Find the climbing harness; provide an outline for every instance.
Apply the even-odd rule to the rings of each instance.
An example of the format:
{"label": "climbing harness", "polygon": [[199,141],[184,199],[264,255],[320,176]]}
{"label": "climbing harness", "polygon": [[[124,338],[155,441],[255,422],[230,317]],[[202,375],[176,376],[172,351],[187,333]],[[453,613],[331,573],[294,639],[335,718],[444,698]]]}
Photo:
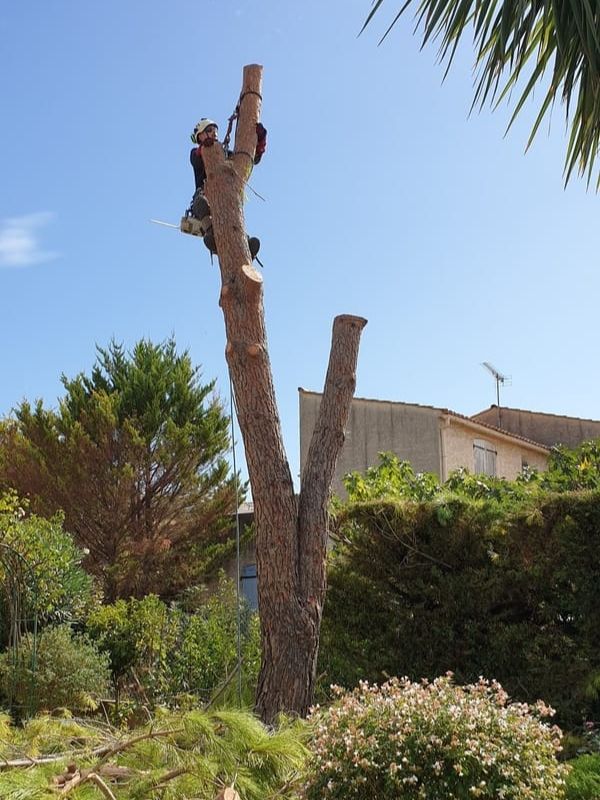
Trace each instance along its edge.
{"label": "climbing harness", "polygon": [[[156,219],[149,220],[153,223],[173,228],[177,228],[183,233],[195,236],[203,239],[210,230],[212,223],[210,215],[204,216],[201,220],[194,216],[192,211],[195,195],[190,204],[181,218],[179,226]],[[231,153],[229,146],[234,123],[238,120],[241,105],[245,97],[250,94],[254,94],[262,100],[261,94],[253,90],[247,90],[241,94],[233,112],[229,117],[226,133],[222,143],[226,158],[230,160],[232,155],[242,154],[247,156],[253,167],[254,160],[249,152],[241,150]],[[250,185],[249,180],[239,173],[231,163],[230,165],[232,170],[242,183],[246,187],[257,197],[266,203],[265,198],[261,195]],[[198,131],[210,124],[217,125],[212,120],[203,118],[195,127],[191,137],[194,142]],[[264,268],[263,264],[258,257],[254,256],[253,260],[256,260],[259,265]],[[209,247],[212,265],[213,262],[213,250]]]}

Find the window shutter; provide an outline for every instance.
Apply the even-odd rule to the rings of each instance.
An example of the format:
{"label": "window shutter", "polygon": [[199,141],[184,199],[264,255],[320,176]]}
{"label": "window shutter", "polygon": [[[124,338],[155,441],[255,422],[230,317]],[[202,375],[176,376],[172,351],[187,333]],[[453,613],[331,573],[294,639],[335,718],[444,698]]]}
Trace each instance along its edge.
{"label": "window shutter", "polygon": [[473,444],[474,456],[474,473],[488,475],[494,477],[496,476],[496,459],[497,453],[492,444],[482,439],[475,439]]}

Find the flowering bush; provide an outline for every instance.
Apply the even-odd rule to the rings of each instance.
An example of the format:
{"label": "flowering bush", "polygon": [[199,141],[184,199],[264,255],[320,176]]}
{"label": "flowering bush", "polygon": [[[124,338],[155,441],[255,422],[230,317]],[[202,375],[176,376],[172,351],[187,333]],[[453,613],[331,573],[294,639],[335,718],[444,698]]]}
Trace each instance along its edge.
{"label": "flowering bush", "polygon": [[310,718],[314,728],[311,769],[304,787],[304,797],[308,800],[335,799],[382,800],[470,800],[474,798],[517,800],[557,800],[563,796],[567,767],[559,764],[555,756],[560,749],[561,731],[541,719],[554,713],[540,701],[535,707],[508,702],[508,697],[499,684],[481,679],[477,684],[462,687],[453,684],[451,674],[431,682],[412,683],[407,679],[394,679],[380,687],[363,682],[350,694],[336,688],[337,700],[327,709],[314,708]]}

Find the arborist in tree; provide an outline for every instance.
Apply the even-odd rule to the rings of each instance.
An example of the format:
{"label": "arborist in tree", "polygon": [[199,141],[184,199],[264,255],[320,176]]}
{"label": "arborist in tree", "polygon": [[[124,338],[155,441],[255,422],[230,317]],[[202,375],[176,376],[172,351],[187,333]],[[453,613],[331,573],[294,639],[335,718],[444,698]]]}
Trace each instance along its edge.
{"label": "arborist in tree", "polygon": [[[212,223],[210,207],[204,194],[204,189],[206,178],[206,172],[202,155],[202,148],[212,146],[217,141],[218,127],[217,123],[210,119],[204,117],[196,124],[191,135],[192,140],[196,146],[190,151],[190,159],[194,172],[196,189],[187,213],[201,222],[203,234],[203,240],[206,246],[215,255],[217,252]],[[257,142],[254,160],[254,165],[259,163],[266,148],[267,130],[261,123],[257,123]],[[255,237],[248,237],[248,243],[252,259],[256,257],[260,247],[260,240]],[[227,149],[226,154],[228,158],[234,154]]]}

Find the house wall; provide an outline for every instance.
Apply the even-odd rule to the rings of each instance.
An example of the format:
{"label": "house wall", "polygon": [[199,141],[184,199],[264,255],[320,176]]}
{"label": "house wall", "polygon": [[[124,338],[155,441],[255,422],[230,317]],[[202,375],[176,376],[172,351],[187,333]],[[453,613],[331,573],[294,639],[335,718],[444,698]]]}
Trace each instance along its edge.
{"label": "house wall", "polygon": [[474,452],[473,447],[475,439],[483,439],[491,443],[496,451],[496,472],[497,476],[513,480],[522,472],[523,462],[542,471],[547,468],[548,456],[530,447],[526,443],[512,442],[496,435],[493,430],[485,431],[479,431],[473,428],[463,426],[460,421],[450,417],[450,424],[441,424],[444,472],[443,479],[447,478],[450,472],[461,467],[466,467],[470,472],[474,472]]}
{"label": "house wall", "polygon": [[[434,408],[393,402],[355,398],[352,402],[349,419],[346,429],[346,439],[336,466],[332,489],[337,494],[344,495],[342,476],[351,471],[363,471],[379,463],[378,454],[383,451],[393,451],[400,459],[409,461],[416,471],[425,471],[440,474],[441,464],[441,454],[438,418],[440,412]],[[311,436],[315,426],[321,399],[320,393],[305,392],[302,388],[299,392],[300,412],[300,461],[301,473],[305,466]]]}
{"label": "house wall", "polygon": [[471,419],[487,423],[540,443],[550,447],[557,444],[562,444],[572,448],[576,447],[584,441],[600,438],[600,421],[583,419],[510,408],[494,406],[472,416]]}
{"label": "house wall", "polygon": [[[496,475],[514,480],[521,472],[523,463],[542,471],[547,468],[548,454],[527,443],[496,432],[492,429],[434,407],[367,399],[355,398],[352,402],[349,419],[346,429],[346,439],[337,463],[332,488],[335,493],[344,496],[342,481],[343,475],[353,471],[364,472],[379,462],[379,452],[392,451],[401,459],[409,461],[416,472],[433,472],[445,480],[452,471],[462,466],[474,472],[474,439],[482,439],[491,443],[496,453]],[[299,389],[300,413],[300,468],[304,470],[311,436],[316,422],[322,394]]]}

